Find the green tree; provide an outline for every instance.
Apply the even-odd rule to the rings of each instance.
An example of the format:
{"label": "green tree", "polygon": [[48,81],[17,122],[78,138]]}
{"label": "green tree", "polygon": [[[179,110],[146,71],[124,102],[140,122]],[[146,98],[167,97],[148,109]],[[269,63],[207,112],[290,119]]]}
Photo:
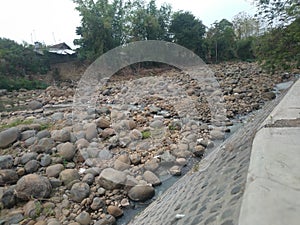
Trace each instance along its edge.
{"label": "green tree", "polygon": [[170,29],[170,33],[171,33],[173,37],[172,37],[174,42],[187,48],[193,51],[201,57],[203,57],[204,56],[203,45],[204,36],[206,27],[203,24],[201,20],[197,19],[194,15],[189,12],[177,11],[179,12],[174,13],[173,18],[171,22]]}
{"label": "green tree", "polygon": [[81,26],[77,28],[76,33],[82,38],[74,40],[74,44],[80,46],[79,52],[79,56],[84,59],[93,60],[102,54],[113,48],[122,44],[123,40],[123,31],[122,24],[123,12],[121,9],[122,5],[122,1],[115,1],[111,3],[107,0],[98,0],[96,3],[92,0],[73,0],[77,5],[76,9],[80,12],[81,18]]}
{"label": "green tree", "polygon": [[233,25],[232,23],[225,19],[224,19],[219,22],[215,22],[211,28],[207,31],[205,44],[206,52],[206,57],[207,61],[214,62],[225,61],[235,59],[236,57],[235,51],[236,47],[236,38],[234,30]]}
{"label": "green tree", "polygon": [[293,68],[300,68],[300,18],[296,19],[296,20],[286,27],[277,27],[266,33],[263,36],[259,37],[256,43],[255,53],[259,60],[266,69],[273,72],[276,70],[285,70]]}
{"label": "green tree", "polygon": [[25,43],[21,45],[9,39],[4,38],[0,38],[0,75],[21,76],[39,73],[43,74],[47,72],[49,68],[48,60],[46,56],[39,55],[33,51],[34,47]]}
{"label": "green tree", "polygon": [[299,0],[256,0],[254,2],[256,3],[258,10],[258,12],[257,16],[265,20],[271,25],[276,27],[279,26],[284,26],[289,24],[297,18],[300,14],[300,4]]}

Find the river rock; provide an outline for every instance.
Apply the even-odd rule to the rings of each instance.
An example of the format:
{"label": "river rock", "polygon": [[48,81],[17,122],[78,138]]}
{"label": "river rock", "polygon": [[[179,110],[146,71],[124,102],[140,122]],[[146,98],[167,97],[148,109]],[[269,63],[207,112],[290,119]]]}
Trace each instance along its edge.
{"label": "river rock", "polygon": [[95,176],[93,174],[89,173],[87,174],[82,178],[82,182],[84,182],[90,185],[92,185],[95,179]]}
{"label": "river rock", "polygon": [[5,148],[9,146],[11,144],[18,140],[19,136],[20,136],[20,132],[18,128],[14,127],[13,127],[6,130],[0,132],[0,148]]}
{"label": "river rock", "polygon": [[31,197],[38,198],[46,198],[50,196],[52,189],[51,185],[48,179],[42,176],[35,174],[30,174],[25,176],[24,176],[17,182],[16,189],[16,196],[21,199],[26,200],[33,198]]}
{"label": "river rock", "polygon": [[13,165],[13,157],[10,155],[5,155],[1,156],[0,154],[0,169],[10,169]]}
{"label": "river rock", "polygon": [[26,153],[21,157],[20,162],[20,163],[24,165],[25,164],[31,160],[33,160],[37,159],[38,154],[35,152],[28,152],[30,153]]}
{"label": "river rock", "polygon": [[111,215],[106,214],[104,218],[99,220],[100,221],[95,222],[94,225],[114,225],[116,224],[116,220],[115,217],[114,217]]}
{"label": "river rock", "polygon": [[62,182],[66,185],[76,180],[79,180],[80,178],[80,176],[77,170],[73,169],[65,169],[67,170],[63,170],[60,174],[59,177]]}
{"label": "river rock", "polygon": [[85,135],[87,140],[90,141],[98,136],[98,132],[96,126],[96,124],[90,124],[86,129]]}
{"label": "river rock", "polygon": [[105,207],[105,203],[101,198],[97,197],[96,196],[93,200],[93,201],[91,205],[91,209],[96,210],[100,210],[98,209],[103,208]]}
{"label": "river rock", "polygon": [[62,158],[68,160],[66,161],[71,161],[73,158],[76,152],[74,144],[70,143],[71,142],[68,142],[64,143],[58,146],[58,152],[59,154]]}
{"label": "river rock", "polygon": [[28,103],[28,108],[32,110],[36,110],[42,108],[43,106],[44,105],[40,102],[36,100],[33,100]]}
{"label": "river rock", "polygon": [[150,199],[154,196],[155,192],[154,188],[152,186],[138,185],[136,186],[135,186],[129,190],[128,195],[131,200],[140,202],[144,202]]}
{"label": "river rock", "polygon": [[145,180],[146,181],[154,186],[160,185],[161,183],[160,179],[152,172],[150,171],[145,171],[143,175],[143,176]]}
{"label": "river rock", "polygon": [[46,175],[49,177],[58,177],[61,172],[62,170],[63,172],[64,166],[61,164],[56,164],[54,165],[48,166],[46,169]]}
{"label": "river rock", "polygon": [[101,128],[102,129],[109,128],[110,126],[110,121],[107,120],[103,118],[100,118],[96,120],[96,123],[97,127]]}
{"label": "river rock", "polygon": [[14,187],[12,187],[8,188],[6,191],[5,190],[1,199],[2,205],[3,203],[4,208],[11,208],[15,206],[16,202],[16,198],[14,192]]}
{"label": "river rock", "polygon": [[98,179],[98,183],[103,187],[106,189],[111,190],[121,188],[125,185],[126,181],[126,173],[116,170],[112,168],[105,168],[101,173]]}
{"label": "river rock", "polygon": [[51,137],[51,133],[47,130],[41,130],[43,131],[39,131],[36,135],[39,139],[46,138],[50,138]]}
{"label": "river rock", "polygon": [[88,213],[84,211],[82,212],[75,218],[76,222],[80,223],[82,225],[89,225],[91,222],[91,218],[89,214],[90,213]]}
{"label": "river rock", "polygon": [[123,214],[123,210],[121,209],[117,206],[110,205],[109,207],[108,205],[107,211],[108,213],[116,218],[121,217]]}
{"label": "river rock", "polygon": [[88,184],[81,182],[77,183],[75,183],[72,187],[70,191],[70,196],[72,200],[79,203],[85,198],[89,196],[90,192],[90,188]]}
{"label": "river rock", "polygon": [[21,134],[21,138],[19,138],[23,141],[24,141],[30,138],[35,136],[36,132],[35,130],[25,130],[27,131],[23,131]]}
{"label": "river rock", "polygon": [[15,184],[18,180],[18,175],[15,170],[7,169],[3,169],[5,170],[0,170],[0,186],[10,185],[11,184]]}
{"label": "river rock", "polygon": [[70,141],[71,136],[70,131],[66,130],[67,129],[63,129],[61,130],[55,130],[51,132],[51,136],[54,140],[55,141],[62,142],[66,142]]}
{"label": "river rock", "polygon": [[33,218],[33,219],[38,217],[41,212],[41,203],[35,200],[36,201],[30,201],[25,204],[23,208],[24,212],[24,216],[26,217]]}
{"label": "river rock", "polygon": [[37,146],[39,146],[33,151],[40,153],[47,153],[51,151],[53,147],[57,146],[56,145],[55,141],[51,138],[43,138],[41,139],[40,139]]}
{"label": "river rock", "polygon": [[137,165],[141,163],[141,156],[139,154],[135,153],[134,153],[130,155],[130,161],[133,163],[131,164]]}
{"label": "river rock", "polygon": [[30,174],[28,173],[33,173],[35,172],[39,169],[40,165],[38,161],[36,160],[31,160],[25,164],[24,167],[24,168],[26,172],[26,173]]}

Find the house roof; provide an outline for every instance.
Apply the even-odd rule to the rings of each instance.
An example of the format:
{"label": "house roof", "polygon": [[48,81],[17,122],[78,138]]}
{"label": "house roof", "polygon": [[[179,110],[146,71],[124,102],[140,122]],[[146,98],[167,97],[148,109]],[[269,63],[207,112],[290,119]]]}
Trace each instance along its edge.
{"label": "house roof", "polygon": [[73,50],[64,42],[54,45],[48,47],[51,49],[60,49],[63,50],[61,49],[65,50],[66,49]]}
{"label": "house roof", "polygon": [[65,42],[61,43],[55,45],[49,46],[49,52],[54,53],[61,55],[71,55],[77,53],[71,49]]}

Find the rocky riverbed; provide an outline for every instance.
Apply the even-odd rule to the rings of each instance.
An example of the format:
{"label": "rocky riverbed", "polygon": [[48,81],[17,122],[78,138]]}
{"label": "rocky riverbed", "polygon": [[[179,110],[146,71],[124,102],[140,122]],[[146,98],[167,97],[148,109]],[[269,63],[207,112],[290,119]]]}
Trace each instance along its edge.
{"label": "rocky riverbed", "polygon": [[0,224],[88,224],[103,225],[118,224],[124,213],[133,208],[139,203],[147,204],[153,200],[158,186],[163,185],[173,177],[179,177],[189,169],[197,170],[193,163],[199,161],[205,153],[224,140],[225,135],[239,118],[261,108],[266,102],[276,98],[274,85],[294,79],[293,74],[268,74],[263,72],[256,63],[229,63],[211,66],[220,85],[226,108],[226,118],[221,127],[215,127],[211,122],[211,113],[201,85],[186,74],[174,69],[167,69],[144,70],[134,75],[115,75],[103,86],[98,89],[97,102],[86,117],[79,123],[74,123],[74,112],[72,106],[75,87],[70,85],[59,87],[51,86],[44,90],[9,92],[0,90],[1,117],[0,134]]}

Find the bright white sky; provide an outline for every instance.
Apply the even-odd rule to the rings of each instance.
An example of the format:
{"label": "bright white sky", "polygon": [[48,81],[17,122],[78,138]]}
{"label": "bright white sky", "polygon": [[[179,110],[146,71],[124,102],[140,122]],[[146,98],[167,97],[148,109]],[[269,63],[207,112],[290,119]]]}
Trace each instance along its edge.
{"label": "bright white sky", "polygon": [[[38,41],[42,42],[48,45],[64,42],[74,48],[73,41],[76,37],[75,31],[76,27],[80,25],[80,20],[79,13],[75,10],[75,6],[71,0],[0,0],[0,37],[12,39],[20,43],[24,41],[32,44],[33,42]],[[170,3],[175,11],[179,10],[190,11],[197,17],[203,21],[204,25],[209,26],[216,21],[219,21],[224,18],[231,20],[237,14],[242,11],[252,14],[255,10],[254,6],[251,5],[251,0],[157,0],[158,5],[164,2]]]}

